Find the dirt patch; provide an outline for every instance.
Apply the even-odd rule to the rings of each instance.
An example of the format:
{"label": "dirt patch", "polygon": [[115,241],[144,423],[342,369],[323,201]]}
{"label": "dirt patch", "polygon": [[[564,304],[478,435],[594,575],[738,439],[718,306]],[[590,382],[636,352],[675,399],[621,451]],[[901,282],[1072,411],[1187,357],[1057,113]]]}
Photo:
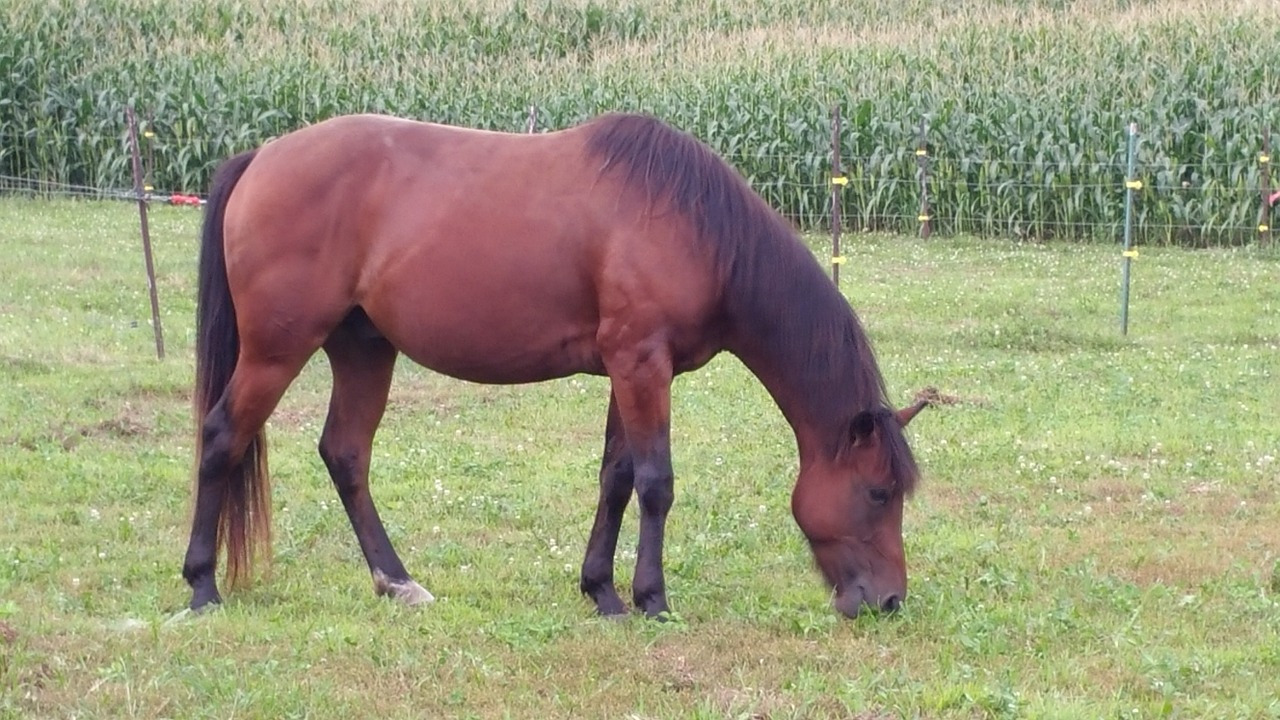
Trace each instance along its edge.
{"label": "dirt patch", "polygon": [[294,402],[287,406],[278,407],[268,420],[268,426],[274,429],[279,429],[287,431],[297,431],[309,426],[321,427],[326,417],[326,408],[319,404],[302,406]]}
{"label": "dirt patch", "polygon": [[54,369],[51,365],[30,359],[11,356],[0,356],[0,368],[17,375],[41,375],[53,373]]}
{"label": "dirt patch", "polygon": [[987,407],[991,405],[990,401],[986,398],[975,396],[970,397],[941,393],[936,387],[928,386],[915,393],[913,397],[913,402],[925,402],[934,406],[959,406],[964,405],[980,407]]}
{"label": "dirt patch", "polygon": [[6,645],[14,643],[18,636],[17,630],[7,623],[0,621],[0,644]]}
{"label": "dirt patch", "polygon": [[51,443],[56,443],[67,451],[73,450],[85,440],[103,439],[133,441],[153,434],[155,430],[152,420],[126,405],[125,410],[115,417],[90,424],[79,425],[71,424],[62,424],[49,427],[43,431],[31,434],[0,437],[0,445],[10,445],[34,452]]}
{"label": "dirt patch", "polygon": [[95,438],[130,439],[150,435],[153,429],[150,424],[128,408],[124,412],[114,418],[89,425],[81,426],[68,430],[64,429],[59,435],[63,449],[69,451],[75,448],[83,440]]}
{"label": "dirt patch", "polygon": [[[762,666],[771,666],[775,670],[760,672],[741,672],[729,658],[735,655],[726,648],[695,647],[687,645],[659,645],[650,649],[646,664],[653,682],[660,684],[665,692],[685,694],[706,699],[717,713],[727,717],[767,720],[803,716],[842,718],[849,720],[888,720],[893,716],[868,709],[851,715],[848,708],[833,696],[801,697],[785,688],[784,676],[795,660],[792,654],[798,651],[807,656],[813,650],[790,647],[774,647],[775,653],[762,651]],[[724,678],[739,678],[742,683],[726,684]]]}

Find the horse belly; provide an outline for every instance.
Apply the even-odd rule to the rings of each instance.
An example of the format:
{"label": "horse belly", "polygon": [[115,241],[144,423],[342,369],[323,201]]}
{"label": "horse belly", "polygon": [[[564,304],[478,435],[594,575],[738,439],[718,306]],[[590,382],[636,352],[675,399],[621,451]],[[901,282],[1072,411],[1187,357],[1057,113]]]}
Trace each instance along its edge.
{"label": "horse belly", "polygon": [[566,329],[558,334],[538,333],[521,333],[515,328],[507,327],[494,330],[493,335],[504,335],[502,341],[495,341],[491,334],[461,333],[445,329],[411,340],[393,343],[418,364],[453,377],[474,382],[492,384],[511,384],[535,382],[581,373],[603,374],[604,370],[593,332]]}
{"label": "horse belly", "polygon": [[369,301],[365,308],[375,325],[406,356],[427,368],[464,380],[496,384],[535,382],[580,373],[603,374],[603,366],[596,340],[598,324],[590,291],[563,278],[547,277],[538,282],[506,276],[502,273],[483,274],[443,269],[390,293],[395,302]]}

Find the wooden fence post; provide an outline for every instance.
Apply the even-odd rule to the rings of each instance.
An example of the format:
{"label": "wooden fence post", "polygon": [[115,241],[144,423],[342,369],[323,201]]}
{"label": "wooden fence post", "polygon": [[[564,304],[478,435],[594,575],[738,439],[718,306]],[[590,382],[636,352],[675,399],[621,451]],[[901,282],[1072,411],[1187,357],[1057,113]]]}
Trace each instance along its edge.
{"label": "wooden fence post", "polygon": [[144,188],[143,175],[138,136],[137,117],[130,106],[126,111],[134,181],[134,190],[139,209],[141,233],[150,299],[154,337],[158,359],[164,360],[165,353],[163,335],[159,311],[158,296],[151,243],[149,233],[147,198]]}

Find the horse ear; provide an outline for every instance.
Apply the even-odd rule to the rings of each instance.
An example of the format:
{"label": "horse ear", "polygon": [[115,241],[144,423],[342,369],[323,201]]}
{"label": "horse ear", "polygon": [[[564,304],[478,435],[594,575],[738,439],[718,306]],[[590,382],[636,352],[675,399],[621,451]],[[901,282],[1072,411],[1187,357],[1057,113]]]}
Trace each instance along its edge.
{"label": "horse ear", "polygon": [[854,447],[859,447],[870,441],[874,436],[876,429],[876,424],[874,416],[870,411],[863,411],[855,415],[850,424],[850,439]]}
{"label": "horse ear", "polygon": [[918,400],[912,405],[897,411],[896,415],[900,425],[904,427],[908,425],[915,416],[924,408],[930,405],[930,400],[922,398]]}

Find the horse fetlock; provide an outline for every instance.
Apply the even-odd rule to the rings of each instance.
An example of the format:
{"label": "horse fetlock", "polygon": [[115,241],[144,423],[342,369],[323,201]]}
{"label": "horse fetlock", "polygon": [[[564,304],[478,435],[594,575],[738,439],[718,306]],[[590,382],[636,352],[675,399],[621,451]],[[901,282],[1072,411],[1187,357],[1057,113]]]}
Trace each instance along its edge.
{"label": "horse fetlock", "polygon": [[210,561],[188,562],[183,565],[182,576],[193,590],[193,596],[192,607],[209,602],[221,602],[216,584],[214,563]]}
{"label": "horse fetlock", "polygon": [[580,589],[583,594],[591,599],[595,604],[599,613],[605,616],[612,616],[625,614],[627,610],[614,585],[611,571],[600,573],[594,573],[585,568],[580,583]]}
{"label": "horse fetlock", "polygon": [[189,610],[195,613],[202,613],[216,608],[221,605],[222,599],[212,579],[208,582],[197,585],[193,584],[194,590],[189,606]]}
{"label": "horse fetlock", "polygon": [[182,573],[183,577],[191,587],[195,587],[213,574],[213,563],[209,561],[197,562],[189,561],[183,564]]}
{"label": "horse fetlock", "polygon": [[670,611],[664,589],[661,585],[656,588],[642,588],[638,586],[633,589],[633,597],[636,607],[642,611],[649,617],[657,617]]}
{"label": "horse fetlock", "polygon": [[584,591],[595,603],[598,613],[603,616],[615,616],[624,615],[628,612],[626,606],[612,584],[596,586],[592,592]]}
{"label": "horse fetlock", "polygon": [[434,602],[435,598],[432,594],[416,582],[408,578],[399,580],[393,579],[380,570],[374,570],[372,574],[376,594],[380,596],[389,596],[409,606],[415,606]]}

